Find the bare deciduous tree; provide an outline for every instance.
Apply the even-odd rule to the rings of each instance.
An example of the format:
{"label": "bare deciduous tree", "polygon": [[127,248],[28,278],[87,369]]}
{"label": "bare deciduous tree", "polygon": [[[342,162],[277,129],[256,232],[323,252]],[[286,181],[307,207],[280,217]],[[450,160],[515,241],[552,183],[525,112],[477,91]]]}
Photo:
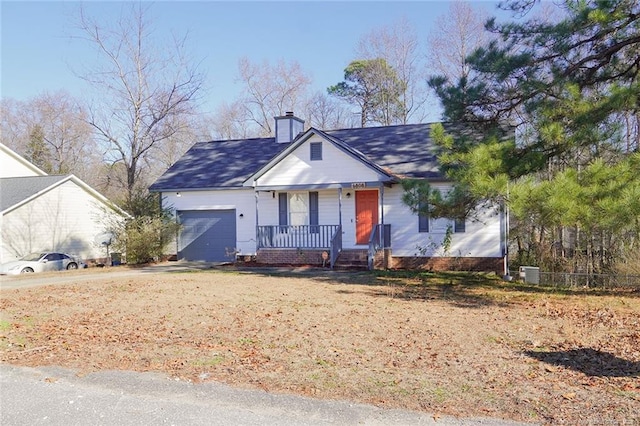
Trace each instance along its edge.
{"label": "bare deciduous tree", "polygon": [[231,103],[223,103],[217,108],[215,116],[210,119],[210,123],[211,131],[209,139],[239,139],[254,136],[251,131],[249,121],[246,116],[245,106],[239,99]]}
{"label": "bare deciduous tree", "polygon": [[284,60],[280,60],[273,66],[266,60],[261,64],[253,63],[247,58],[242,58],[239,62],[239,79],[244,85],[244,90],[242,102],[245,108],[245,114],[248,120],[259,127],[259,136],[268,136],[273,135],[273,117],[283,115],[287,111],[302,110],[305,103],[304,99],[311,80],[296,61],[288,64]]}
{"label": "bare deciduous tree", "polygon": [[95,145],[91,129],[87,122],[86,110],[81,106],[79,101],[65,91],[60,91],[53,93],[44,93],[24,102],[8,99],[2,101],[2,117],[1,126],[3,138],[9,146],[21,154],[29,157],[29,152],[36,148],[33,143],[40,145],[36,149],[46,151],[40,152],[39,156],[45,155],[48,161],[44,171],[54,174],[64,174],[71,173],[75,174],[84,180],[94,175],[95,157]]}
{"label": "bare deciduous tree", "polygon": [[310,98],[305,109],[305,117],[308,121],[309,126],[321,129],[332,129],[356,127],[360,125],[360,119],[359,115],[354,114],[344,107],[342,103],[322,92],[318,92]]}
{"label": "bare deciduous tree", "polygon": [[2,143],[19,153],[25,152],[24,151],[26,140],[24,127],[22,125],[24,121],[20,119],[21,115],[22,103],[12,98],[2,98],[0,101],[0,133],[2,137]]}
{"label": "bare deciduous tree", "polygon": [[383,58],[394,69],[397,76],[404,86],[400,98],[403,108],[399,121],[404,124],[410,121],[422,121],[425,115],[424,107],[426,102],[428,93],[425,82],[425,77],[422,71],[424,67],[419,52],[419,42],[414,29],[405,17],[389,26],[375,29],[361,38],[357,51],[358,57],[368,59]]}
{"label": "bare deciduous tree", "polygon": [[427,52],[428,68],[432,74],[438,74],[445,77],[453,83],[469,76],[470,68],[467,62],[467,57],[477,48],[485,44],[489,39],[490,34],[485,31],[484,24],[488,17],[487,12],[482,8],[460,0],[456,0],[451,3],[447,14],[440,16],[436,21],[436,25],[429,35]]}
{"label": "bare deciduous tree", "polygon": [[195,141],[205,140],[210,139],[204,130],[205,125],[199,117],[195,115],[190,117],[178,116],[172,116],[170,126],[177,130],[156,146],[144,160],[146,168],[148,171],[147,180],[153,181],[159,177],[172,165],[182,157],[185,152],[192,146]]}
{"label": "bare deciduous tree", "polygon": [[67,92],[57,92],[53,94],[46,93],[34,99],[31,103],[32,112],[43,130],[43,136],[52,154],[53,166],[53,173],[63,174],[71,172],[84,176],[84,159],[91,157],[94,146],[90,128],[86,122],[86,110],[80,105],[79,101],[75,99]]}
{"label": "bare deciduous tree", "polygon": [[185,38],[179,39],[175,38],[168,43],[152,38],[151,27],[147,18],[149,11],[146,5],[138,3],[126,10],[117,23],[105,24],[98,19],[89,17],[81,9],[79,23],[82,38],[87,41],[97,50],[99,61],[95,67],[88,68],[80,75],[95,91],[97,96],[89,108],[89,123],[105,146],[106,159],[123,165],[126,173],[121,184],[125,194],[125,207],[134,205],[135,198],[145,193],[148,182],[145,178],[146,166],[155,149],[168,142],[181,130],[194,110],[198,94],[203,85],[203,77],[185,54]]}

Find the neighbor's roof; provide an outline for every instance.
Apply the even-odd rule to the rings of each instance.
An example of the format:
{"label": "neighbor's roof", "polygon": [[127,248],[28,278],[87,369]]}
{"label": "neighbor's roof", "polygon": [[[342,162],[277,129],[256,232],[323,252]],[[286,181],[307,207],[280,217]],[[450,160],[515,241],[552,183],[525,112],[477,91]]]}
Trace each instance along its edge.
{"label": "neighbor's roof", "polygon": [[40,176],[18,177],[4,178],[0,179],[0,211],[4,211],[28,199],[38,193],[58,183],[66,178],[66,176],[55,175],[53,176]]}
{"label": "neighbor's roof", "polygon": [[[242,183],[254,173],[269,163],[271,159],[287,148],[290,144],[278,144],[272,136],[271,138],[201,142],[194,145],[150,187],[150,191],[175,191],[186,190],[242,187]],[[438,167],[436,146],[431,142],[430,135],[431,123],[333,130],[322,132],[350,147],[363,158],[396,176],[431,179],[443,179]],[[443,123],[447,131],[455,131],[454,126]]]}
{"label": "neighbor's roof", "polygon": [[0,178],[0,211],[3,215],[9,211],[13,210],[46,192],[68,181],[72,182],[117,213],[125,217],[129,217],[129,215],[106,198],[74,175],[48,175],[46,176],[12,177],[8,178]]}

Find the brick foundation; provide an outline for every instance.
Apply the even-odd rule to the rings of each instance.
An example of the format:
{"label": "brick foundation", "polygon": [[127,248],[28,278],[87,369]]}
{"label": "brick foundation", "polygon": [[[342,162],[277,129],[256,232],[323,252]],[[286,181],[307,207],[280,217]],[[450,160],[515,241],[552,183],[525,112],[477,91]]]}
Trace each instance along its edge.
{"label": "brick foundation", "polygon": [[[456,257],[404,257],[392,256],[391,250],[380,250],[375,254],[374,263],[374,269],[397,269],[443,271],[466,271],[493,272],[502,275],[504,266],[502,258]],[[259,249],[255,259],[257,263],[269,265],[307,265],[322,266],[323,262],[322,253],[327,250],[317,249]],[[340,259],[344,262],[349,255],[345,250]],[[359,256],[364,255],[366,261],[366,252],[361,250],[363,254],[353,252]],[[329,260],[326,260],[325,266],[329,266]]]}
{"label": "brick foundation", "polygon": [[[255,258],[257,263],[279,265],[277,264],[300,265],[312,265],[323,266],[323,260],[322,253],[328,250],[316,249],[259,249]],[[327,258],[325,265],[329,265],[329,261]]]}
{"label": "brick foundation", "polygon": [[389,260],[389,269],[427,270],[438,271],[466,271],[489,272],[494,272],[499,275],[503,274],[504,265],[503,258],[458,257],[398,257],[392,256]]}

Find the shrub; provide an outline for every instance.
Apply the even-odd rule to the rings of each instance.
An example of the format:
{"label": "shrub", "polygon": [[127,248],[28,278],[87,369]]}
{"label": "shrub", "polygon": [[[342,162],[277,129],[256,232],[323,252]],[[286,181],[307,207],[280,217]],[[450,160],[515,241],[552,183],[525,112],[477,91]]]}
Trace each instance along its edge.
{"label": "shrub", "polygon": [[175,222],[172,218],[165,215],[158,216],[143,216],[132,219],[128,221],[122,234],[117,236],[116,250],[121,250],[126,252],[127,263],[136,264],[158,261],[164,255],[166,246],[174,240],[180,225]]}
{"label": "shrub", "polygon": [[620,274],[629,275],[635,275],[640,276],[640,245],[635,247],[627,250],[621,258],[615,265],[615,271]]}

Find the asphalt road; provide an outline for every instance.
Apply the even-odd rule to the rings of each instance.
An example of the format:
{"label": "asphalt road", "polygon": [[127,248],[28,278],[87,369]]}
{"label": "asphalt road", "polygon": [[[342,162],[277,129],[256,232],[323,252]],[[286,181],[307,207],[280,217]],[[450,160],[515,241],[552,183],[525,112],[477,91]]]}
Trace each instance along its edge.
{"label": "asphalt road", "polygon": [[[384,410],[374,406],[341,401],[327,401],[288,395],[272,394],[260,391],[238,389],[216,383],[193,383],[175,380],[156,373],[140,373],[124,371],[106,371],[80,376],[69,370],[54,367],[28,368],[0,364],[0,425],[161,425],[419,425],[463,426],[482,425],[510,426],[518,423],[486,418],[464,419],[436,416],[426,413],[397,410]],[[109,268],[105,270],[86,270],[13,277],[0,276],[0,289],[4,290],[70,283],[80,280],[109,280],[120,277],[210,268],[208,264],[167,263],[139,269],[123,268]]]}
{"label": "asphalt road", "polygon": [[458,419],[400,410],[384,410],[373,406],[342,401],[322,401],[297,396],[273,394],[261,391],[238,389],[216,383],[195,384],[171,379],[155,373],[138,373],[118,371],[106,371],[79,377],[71,371],[58,368],[23,368],[0,364],[0,424],[5,425],[147,425],[401,425],[442,425],[447,426],[512,425],[516,424],[492,419]]}

